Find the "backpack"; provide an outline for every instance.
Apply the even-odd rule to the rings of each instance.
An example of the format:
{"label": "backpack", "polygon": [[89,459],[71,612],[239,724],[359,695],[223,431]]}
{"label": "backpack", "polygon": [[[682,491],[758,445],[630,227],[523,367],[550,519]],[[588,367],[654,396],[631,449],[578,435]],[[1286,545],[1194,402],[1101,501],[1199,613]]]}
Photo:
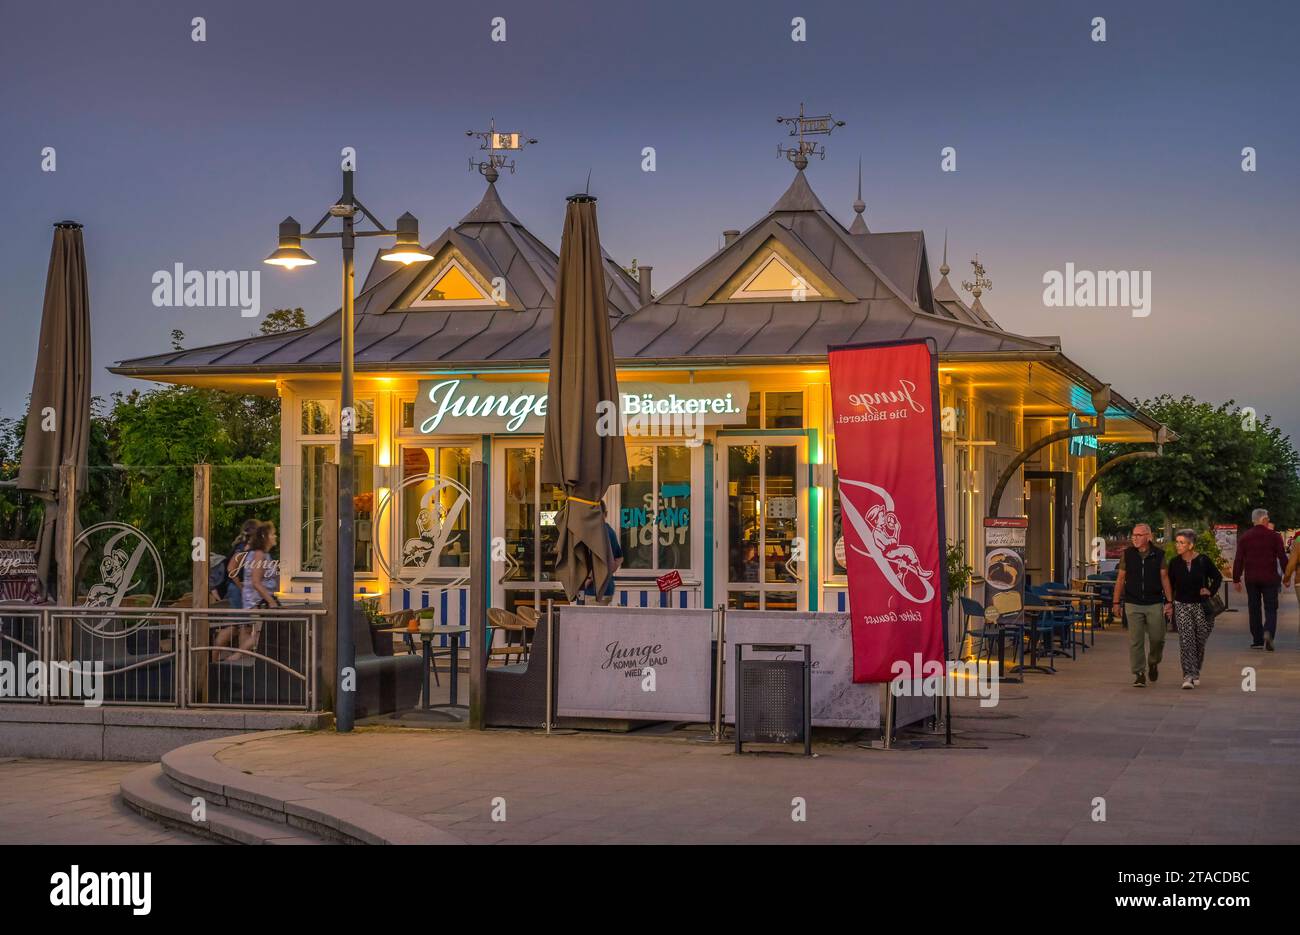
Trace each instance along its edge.
{"label": "backpack", "polygon": [[228,587],[232,582],[227,572],[227,557],[219,554],[211,554],[209,560],[208,589],[215,592],[223,599],[226,595]]}

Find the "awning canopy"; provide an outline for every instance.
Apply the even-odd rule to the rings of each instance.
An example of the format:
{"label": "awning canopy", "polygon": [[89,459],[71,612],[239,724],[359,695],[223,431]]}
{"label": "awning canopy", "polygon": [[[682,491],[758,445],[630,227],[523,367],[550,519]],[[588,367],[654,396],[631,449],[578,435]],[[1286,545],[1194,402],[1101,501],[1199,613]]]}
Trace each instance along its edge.
{"label": "awning canopy", "polygon": [[[1025,418],[1050,418],[1067,419],[1071,415],[1094,417],[1091,394],[1105,384],[1059,352],[1010,358],[1006,355],[940,356],[940,384],[975,392],[983,402],[1021,411]],[[1107,442],[1154,442],[1161,428],[1160,423],[1140,411],[1136,405],[1113,391],[1107,414],[1106,432],[1098,439]],[[1166,441],[1176,436],[1167,435]]]}

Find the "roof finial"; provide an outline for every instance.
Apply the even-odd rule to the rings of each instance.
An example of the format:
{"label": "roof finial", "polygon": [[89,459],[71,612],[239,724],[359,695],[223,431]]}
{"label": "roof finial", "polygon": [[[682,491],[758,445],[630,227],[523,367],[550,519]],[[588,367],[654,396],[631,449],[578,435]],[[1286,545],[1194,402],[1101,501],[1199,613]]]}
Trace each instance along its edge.
{"label": "roof finial", "polygon": [[943,251],[943,260],[940,269],[941,276],[947,276],[950,271],[947,260],[948,234],[947,228],[945,231],[945,235]]}
{"label": "roof finial", "polygon": [[855,213],[855,216],[848,231],[853,234],[866,234],[870,232],[862,215],[866,206],[862,198],[862,184],[861,157],[859,157],[858,166],[858,178],[857,197],[852,206]]}

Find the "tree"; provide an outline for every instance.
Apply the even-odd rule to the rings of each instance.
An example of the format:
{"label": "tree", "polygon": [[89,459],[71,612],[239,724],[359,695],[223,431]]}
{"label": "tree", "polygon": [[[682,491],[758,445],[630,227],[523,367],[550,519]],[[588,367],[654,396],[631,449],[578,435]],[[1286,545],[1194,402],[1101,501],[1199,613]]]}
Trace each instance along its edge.
{"label": "tree", "polygon": [[[1270,424],[1271,420],[1267,417],[1258,424],[1254,433],[1259,449],[1259,457],[1265,466],[1257,505],[1269,509],[1271,519],[1279,530],[1300,526],[1300,455],[1292,444],[1290,438]],[[1239,524],[1248,525],[1250,521],[1248,509],[1242,511],[1236,518]]]}
{"label": "tree", "polygon": [[[1280,526],[1300,518],[1300,479],[1296,472],[1300,462],[1290,439],[1271,426],[1267,417],[1257,423],[1244,416],[1233,400],[1216,407],[1187,396],[1179,398],[1163,395],[1140,404],[1146,412],[1178,434],[1178,439],[1166,445],[1163,457],[1125,462],[1101,480],[1104,495],[1125,494],[1131,501],[1130,519],[1141,519],[1167,529],[1178,523],[1203,527],[1215,521],[1239,520],[1261,503],[1276,511],[1275,521]],[[1130,450],[1149,450],[1150,444],[1101,444],[1101,463]]]}
{"label": "tree", "polygon": [[277,309],[268,314],[260,326],[260,333],[264,335],[277,334],[307,328],[307,323],[305,313],[302,307],[291,309]]}

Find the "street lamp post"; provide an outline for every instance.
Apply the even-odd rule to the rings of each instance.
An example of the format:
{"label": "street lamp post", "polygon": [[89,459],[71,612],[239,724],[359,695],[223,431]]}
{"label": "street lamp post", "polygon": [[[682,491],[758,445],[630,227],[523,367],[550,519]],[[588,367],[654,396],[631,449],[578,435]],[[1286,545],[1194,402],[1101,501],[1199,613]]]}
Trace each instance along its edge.
{"label": "street lamp post", "polygon": [[[337,670],[334,674],[336,729],[346,733],[354,727],[354,692],[343,690],[344,671],[355,670],[355,647],[352,632],[355,548],[354,461],[354,436],[357,425],[354,396],[354,249],[357,236],[395,236],[395,246],[380,253],[381,259],[407,264],[433,258],[420,247],[417,219],[408,212],[398,219],[396,229],[387,229],[353,194],[354,169],[343,169],[343,194],[308,233],[302,235],[298,222],[290,217],[280,224],[278,249],[266,259],[267,263],[291,269],[317,262],[301,247],[301,239],[340,239],[343,257],[340,355],[339,464],[337,553],[335,590],[337,611],[336,630]],[[360,212],[376,229],[356,231],[355,219]],[[329,233],[322,230],[332,217],[340,218],[343,230]]]}

